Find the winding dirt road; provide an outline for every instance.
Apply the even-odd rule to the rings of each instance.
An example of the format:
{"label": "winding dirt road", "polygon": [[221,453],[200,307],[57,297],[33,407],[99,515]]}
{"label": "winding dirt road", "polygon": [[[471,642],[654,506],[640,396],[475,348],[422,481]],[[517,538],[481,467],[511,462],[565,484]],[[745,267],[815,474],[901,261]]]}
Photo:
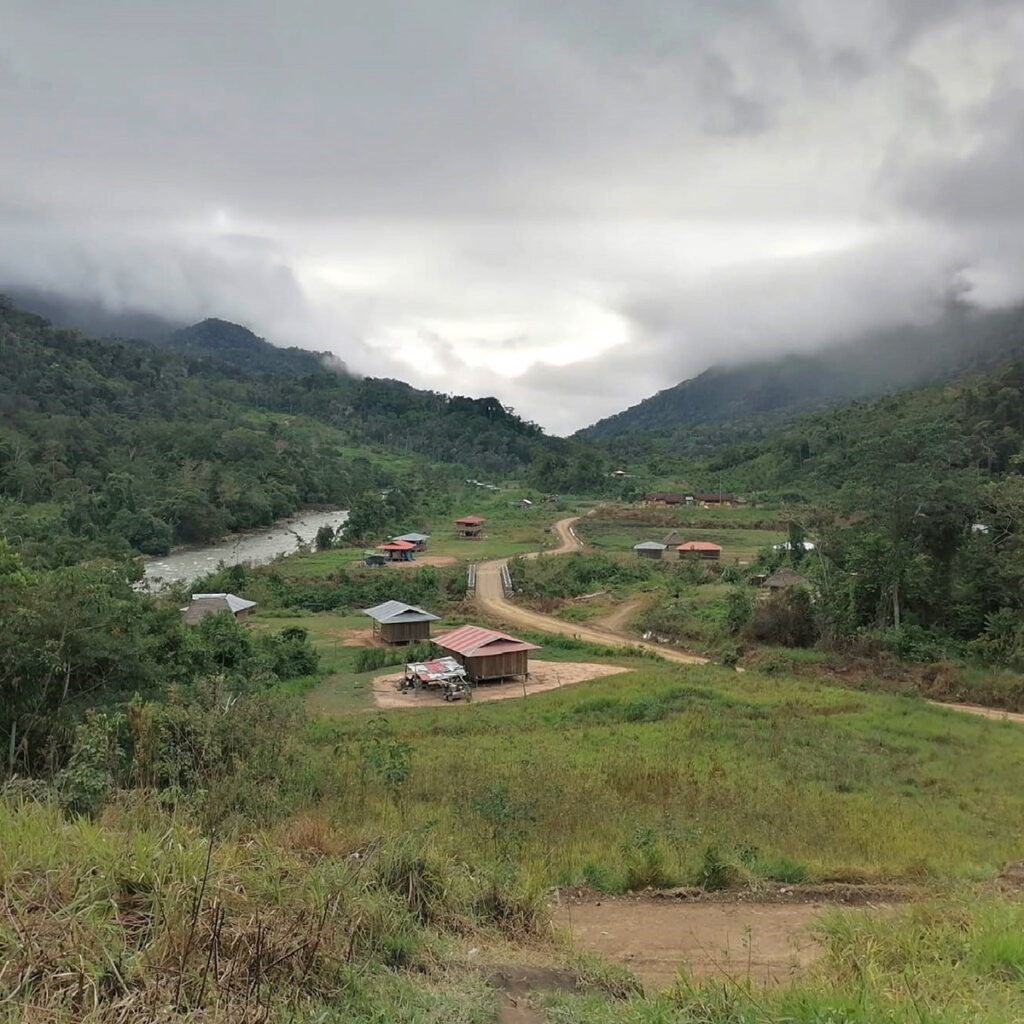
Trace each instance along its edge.
{"label": "winding dirt road", "polygon": [[[684,664],[706,664],[708,659],[669,647],[636,640],[617,630],[592,624],[588,625],[572,623],[518,606],[505,598],[501,580],[501,572],[508,562],[507,558],[480,562],[477,567],[475,600],[478,610],[496,619],[503,625],[519,627],[568,636],[605,646],[622,646],[639,647],[652,652],[669,661]],[[574,532],[573,525],[579,516],[563,519],[555,523],[553,528],[558,538],[557,547],[527,554],[527,558],[565,554],[582,549],[583,545]]]}

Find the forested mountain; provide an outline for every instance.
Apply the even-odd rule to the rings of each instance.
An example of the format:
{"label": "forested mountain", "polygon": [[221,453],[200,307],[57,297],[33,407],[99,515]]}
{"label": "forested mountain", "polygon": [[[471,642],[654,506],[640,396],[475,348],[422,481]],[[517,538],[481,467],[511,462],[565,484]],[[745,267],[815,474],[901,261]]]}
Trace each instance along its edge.
{"label": "forested mountain", "polygon": [[727,486],[746,493],[755,501],[768,496],[790,502],[793,521],[813,530],[819,547],[805,562],[819,584],[827,622],[835,636],[848,637],[865,628],[900,627],[899,644],[911,644],[922,635],[906,628],[915,627],[940,642],[972,643],[986,654],[1024,665],[1024,360],[964,381],[916,389],[804,418],[764,442],[726,447],[704,462],[698,472],[724,478]]}
{"label": "forested mountain", "polygon": [[580,437],[605,440],[641,431],[694,448],[694,425],[702,425],[697,437],[708,434],[713,444],[721,438],[713,425],[727,425],[727,434],[782,424],[805,412],[824,409],[855,399],[865,399],[934,381],[954,378],[979,369],[990,368],[1024,350],[1024,307],[986,314],[955,307],[932,326],[886,329],[847,344],[810,355],[789,355],[733,367],[713,367],[696,377],[662,391],[632,407],[580,431]]}
{"label": "forested mountain", "polygon": [[[0,533],[37,563],[60,565],[98,554],[160,553],[176,542],[202,542],[235,530],[265,525],[304,506],[345,506],[380,487],[428,479],[438,463],[450,465],[454,474],[527,474],[535,485],[555,489],[592,484],[601,472],[600,462],[577,443],[545,437],[539,428],[508,413],[495,398],[471,399],[420,391],[394,381],[355,378],[321,368],[317,356],[314,372],[288,375],[280,364],[270,373],[136,342],[92,340],[15,309],[0,297]],[[201,327],[267,355],[258,339],[208,323]],[[397,467],[395,453],[409,456]]]}
{"label": "forested mountain", "polygon": [[273,345],[243,326],[215,318],[210,318],[173,332],[157,343],[170,350],[250,372],[260,372],[281,375],[296,375],[313,374],[327,371],[345,372],[344,364],[332,354],[325,352],[315,352],[295,347],[284,348]]}

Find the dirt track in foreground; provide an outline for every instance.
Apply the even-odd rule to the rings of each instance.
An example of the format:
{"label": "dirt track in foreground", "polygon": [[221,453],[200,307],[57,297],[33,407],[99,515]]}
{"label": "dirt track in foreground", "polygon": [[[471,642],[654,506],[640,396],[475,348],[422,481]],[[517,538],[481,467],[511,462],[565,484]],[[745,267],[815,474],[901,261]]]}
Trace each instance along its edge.
{"label": "dirt track in foreground", "polygon": [[[554,617],[520,607],[505,598],[501,582],[501,571],[509,559],[497,559],[479,563],[477,568],[475,600],[478,610],[491,616],[504,625],[563,635],[605,646],[617,647],[626,646],[639,647],[652,652],[667,660],[684,664],[706,664],[708,659],[686,652],[660,645],[637,641],[617,630],[595,625],[569,623]],[[525,556],[534,557],[564,554],[583,549],[571,526],[580,517],[570,517],[553,524],[559,541],[557,547]]]}

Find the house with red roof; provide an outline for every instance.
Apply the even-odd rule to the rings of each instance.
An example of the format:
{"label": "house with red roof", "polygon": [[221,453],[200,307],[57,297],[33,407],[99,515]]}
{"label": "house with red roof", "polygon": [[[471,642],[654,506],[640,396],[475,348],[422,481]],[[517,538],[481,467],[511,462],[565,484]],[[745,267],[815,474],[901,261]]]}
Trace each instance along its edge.
{"label": "house with red roof", "polygon": [[714,543],[702,541],[690,541],[676,546],[680,558],[696,558],[708,560],[719,560],[723,549]]}
{"label": "house with red roof", "polygon": [[378,550],[383,552],[389,561],[413,561],[413,553],[416,549],[416,544],[410,541],[398,540],[394,540],[378,545]]}
{"label": "house with red roof", "polygon": [[434,643],[465,667],[468,676],[472,682],[529,676],[528,653],[540,647],[498,631],[473,625],[464,625],[434,639]]}
{"label": "house with red roof", "polygon": [[478,539],[482,534],[482,526],[485,520],[479,516],[469,515],[455,520],[456,536],[465,539]]}

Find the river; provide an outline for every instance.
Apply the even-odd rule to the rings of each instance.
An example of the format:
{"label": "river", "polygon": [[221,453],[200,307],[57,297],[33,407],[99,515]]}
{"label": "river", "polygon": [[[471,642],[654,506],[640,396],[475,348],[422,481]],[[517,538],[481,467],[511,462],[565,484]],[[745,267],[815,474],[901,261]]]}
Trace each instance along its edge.
{"label": "river", "polygon": [[158,590],[163,585],[194,580],[215,570],[220,563],[231,564],[261,565],[273,561],[276,557],[296,551],[302,543],[313,543],[318,529],[324,525],[330,525],[336,530],[347,520],[348,512],[344,510],[331,511],[302,513],[288,519],[279,521],[265,530],[235,535],[213,545],[179,550],[166,555],[145,560],[145,576],[139,587],[150,590]]}

